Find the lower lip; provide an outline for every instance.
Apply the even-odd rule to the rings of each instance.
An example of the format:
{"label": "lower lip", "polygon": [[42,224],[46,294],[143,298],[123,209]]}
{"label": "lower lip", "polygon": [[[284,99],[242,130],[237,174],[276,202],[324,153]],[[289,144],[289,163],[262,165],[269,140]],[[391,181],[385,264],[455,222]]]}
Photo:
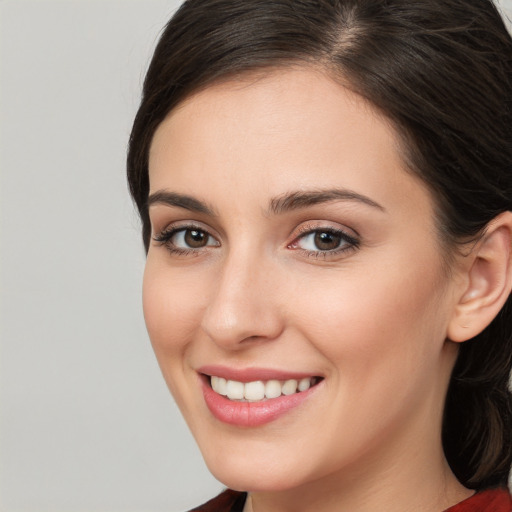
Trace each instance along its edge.
{"label": "lower lip", "polygon": [[284,395],[280,397],[259,402],[243,402],[233,401],[215,392],[206,381],[203,377],[202,380],[203,395],[208,408],[215,418],[225,423],[241,427],[254,427],[263,425],[274,421],[293,409],[299,406],[311,396],[322,383],[319,383],[305,391],[286,396]]}

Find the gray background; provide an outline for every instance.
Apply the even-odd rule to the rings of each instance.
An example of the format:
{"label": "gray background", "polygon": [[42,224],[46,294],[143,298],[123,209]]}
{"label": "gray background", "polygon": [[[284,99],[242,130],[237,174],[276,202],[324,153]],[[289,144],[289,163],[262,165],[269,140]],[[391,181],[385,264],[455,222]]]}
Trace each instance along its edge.
{"label": "gray background", "polygon": [[[159,372],[144,328],[140,295],[144,257],[140,241],[139,224],[127,192],[124,174],[125,147],[131,124],[138,103],[143,74],[160,30],[180,0],[0,0],[0,397],[0,512],[148,512],[185,510],[211,497],[223,487],[209,475]],[[512,0],[505,0],[501,5],[512,11]]]}

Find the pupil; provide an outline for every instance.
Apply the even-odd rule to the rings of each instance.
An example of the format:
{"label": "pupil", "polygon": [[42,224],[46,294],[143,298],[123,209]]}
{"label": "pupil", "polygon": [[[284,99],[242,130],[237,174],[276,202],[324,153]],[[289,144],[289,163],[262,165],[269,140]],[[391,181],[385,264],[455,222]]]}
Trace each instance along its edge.
{"label": "pupil", "polygon": [[341,239],[340,235],[334,233],[326,232],[320,232],[315,235],[315,244],[318,249],[325,250],[329,250],[336,249],[340,245]]}
{"label": "pupil", "polygon": [[197,230],[187,230],[185,234],[185,241],[187,245],[193,248],[198,248],[202,247],[206,245],[207,238],[204,232]]}

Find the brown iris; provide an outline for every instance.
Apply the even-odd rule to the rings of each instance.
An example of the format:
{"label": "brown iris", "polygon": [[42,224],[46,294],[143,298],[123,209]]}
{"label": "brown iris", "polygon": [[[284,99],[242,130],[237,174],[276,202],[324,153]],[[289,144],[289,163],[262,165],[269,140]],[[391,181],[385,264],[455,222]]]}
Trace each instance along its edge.
{"label": "brown iris", "polygon": [[184,235],[184,239],[187,245],[191,248],[201,248],[206,246],[208,242],[208,234],[203,231],[195,229],[187,229]]}
{"label": "brown iris", "polygon": [[314,241],[316,247],[320,250],[333,250],[339,247],[342,240],[341,235],[333,232],[324,231],[320,231],[315,234]]}

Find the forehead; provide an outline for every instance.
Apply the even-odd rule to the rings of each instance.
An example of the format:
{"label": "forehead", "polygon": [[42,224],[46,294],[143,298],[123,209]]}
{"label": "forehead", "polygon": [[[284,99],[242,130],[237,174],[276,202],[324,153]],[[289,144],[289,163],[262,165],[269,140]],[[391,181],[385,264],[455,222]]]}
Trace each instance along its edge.
{"label": "forehead", "polygon": [[151,148],[149,163],[151,193],[171,186],[179,192],[189,193],[194,190],[209,195],[222,191],[228,182],[231,191],[238,190],[245,200],[265,195],[285,193],[292,188],[325,188],[333,185],[361,191],[370,196],[374,194],[377,202],[393,203],[394,208],[400,206],[399,198],[410,197],[412,191],[428,204],[429,196],[422,182],[407,172],[399,150],[398,137],[390,122],[361,97],[343,86],[318,69],[297,67],[255,74],[213,85],[192,95],[171,112],[156,131]]}

